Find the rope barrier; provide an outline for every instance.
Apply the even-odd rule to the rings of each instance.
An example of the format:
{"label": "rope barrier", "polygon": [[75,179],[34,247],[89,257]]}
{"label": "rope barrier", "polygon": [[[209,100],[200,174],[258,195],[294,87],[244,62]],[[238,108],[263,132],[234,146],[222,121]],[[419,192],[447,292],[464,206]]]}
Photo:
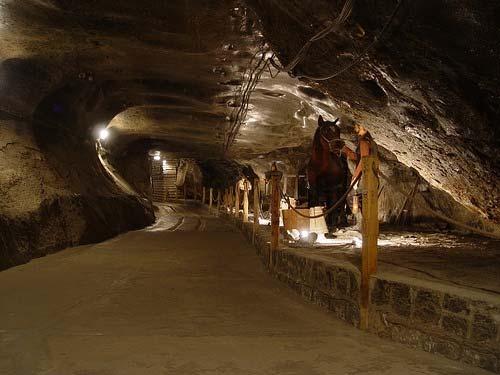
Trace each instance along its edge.
{"label": "rope barrier", "polygon": [[300,216],[310,219],[314,219],[327,216],[336,209],[340,207],[342,203],[344,203],[347,198],[349,194],[352,190],[361,177],[360,174],[351,184],[348,190],[344,194],[336,203],[321,214],[311,216],[302,213],[295,208],[291,205],[289,197],[284,194],[280,186],[280,193],[287,203],[290,209],[291,209],[295,212]]}

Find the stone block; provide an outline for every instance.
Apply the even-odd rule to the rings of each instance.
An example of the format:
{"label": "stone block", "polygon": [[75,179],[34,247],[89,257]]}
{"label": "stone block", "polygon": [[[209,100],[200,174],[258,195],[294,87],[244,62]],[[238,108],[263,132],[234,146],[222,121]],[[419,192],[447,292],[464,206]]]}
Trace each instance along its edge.
{"label": "stone block", "polygon": [[465,338],[467,334],[467,330],[468,322],[466,319],[460,317],[454,316],[448,316],[444,315],[442,319],[442,327],[447,333],[461,338]]}
{"label": "stone block", "polygon": [[430,337],[418,330],[410,328],[404,325],[394,324],[390,322],[389,325],[390,337],[392,340],[415,348],[419,347],[424,349]]}
{"label": "stone block", "polygon": [[411,297],[410,288],[407,284],[394,283],[390,284],[392,298],[391,301],[391,307],[394,312],[400,316],[409,317],[411,312]]}
{"label": "stone block", "polygon": [[352,300],[357,301],[359,297],[359,284],[358,279],[354,273],[353,272],[349,272],[349,295]]}
{"label": "stone block", "polygon": [[276,275],[277,279],[281,282],[287,283],[289,278],[288,278],[286,274],[279,272],[277,272]]}
{"label": "stone block", "polygon": [[454,313],[464,314],[468,315],[470,313],[470,309],[469,308],[468,303],[465,299],[459,298],[459,297],[446,294],[444,298],[444,302],[443,307],[447,310]]}
{"label": "stone block", "polygon": [[329,309],[334,312],[337,317],[342,320],[346,320],[346,302],[345,300],[335,299],[331,299],[330,302],[330,307]]}
{"label": "stone block", "polygon": [[329,309],[330,305],[330,301],[331,297],[327,294],[323,292],[316,290],[314,290],[313,295],[313,299],[314,303],[324,308]]}
{"label": "stone block", "polygon": [[344,270],[338,270],[338,271],[335,275],[335,289],[338,294],[342,296],[348,296],[349,294],[348,289],[349,291],[349,274]]}
{"label": "stone block", "polygon": [[466,363],[476,367],[478,367],[494,372],[499,372],[500,370],[498,358],[494,355],[490,353],[485,353],[469,348],[464,348],[463,353],[461,360]]}
{"label": "stone block", "polygon": [[287,283],[291,289],[295,291],[296,293],[301,294],[302,294],[302,284],[301,284],[290,278],[288,280],[287,278]]}
{"label": "stone block", "polygon": [[314,287],[321,290],[326,291],[329,289],[329,281],[326,269],[324,265],[324,264],[317,262],[314,266],[314,270],[313,274],[314,278],[313,283]]}
{"label": "stone block", "polygon": [[461,346],[457,343],[453,341],[443,340],[436,340],[434,347],[435,353],[441,354],[447,358],[451,359],[456,360],[460,359],[462,352]]}
{"label": "stone block", "polygon": [[440,319],[442,309],[440,305],[440,296],[437,292],[426,290],[418,290],[417,293],[414,304],[414,313],[413,317],[414,319],[423,323],[435,324],[437,325]]}
{"label": "stone block", "polygon": [[346,319],[345,320],[354,326],[357,327],[359,326],[360,318],[360,312],[359,305],[355,303],[347,303],[346,306],[345,311],[345,315]]}
{"label": "stone block", "polygon": [[371,293],[371,303],[380,306],[389,304],[390,300],[390,287],[388,282],[384,280],[379,279],[375,279],[375,281]]}
{"label": "stone block", "polygon": [[303,281],[309,283],[307,284],[311,284],[313,279],[313,261],[309,260],[305,258],[302,258],[301,261],[297,262],[296,265]]}
{"label": "stone block", "polygon": [[313,297],[313,289],[310,287],[306,285],[302,284],[300,290],[300,294],[306,299],[310,301],[312,301]]}
{"label": "stone block", "polygon": [[452,339],[437,338],[437,337],[426,334],[422,334],[422,339],[419,345],[419,348],[430,353],[442,355],[450,359],[457,360],[461,359],[462,353],[462,347],[459,343]]}
{"label": "stone block", "polygon": [[496,324],[494,320],[490,317],[484,314],[476,313],[473,320],[472,325],[472,332],[471,336],[474,340],[482,342],[491,340],[495,340],[498,332]]}
{"label": "stone block", "polygon": [[372,308],[371,307],[369,314],[369,330],[384,338],[389,339],[391,338],[390,332],[389,325],[385,316],[386,312]]}
{"label": "stone block", "polygon": [[334,295],[335,295],[335,271],[333,268],[329,267],[328,269],[327,267],[328,285],[328,290],[329,294]]}

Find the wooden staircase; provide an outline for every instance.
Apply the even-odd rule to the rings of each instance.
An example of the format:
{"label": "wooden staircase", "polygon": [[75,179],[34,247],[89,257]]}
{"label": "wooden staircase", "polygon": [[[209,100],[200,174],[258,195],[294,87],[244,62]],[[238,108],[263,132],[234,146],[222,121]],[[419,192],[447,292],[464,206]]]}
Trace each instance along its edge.
{"label": "wooden staircase", "polygon": [[157,161],[155,160],[152,161],[151,178],[153,201],[158,202],[164,202],[171,201],[180,197],[178,189],[176,185],[178,160],[173,160],[169,159],[166,163],[162,160]]}

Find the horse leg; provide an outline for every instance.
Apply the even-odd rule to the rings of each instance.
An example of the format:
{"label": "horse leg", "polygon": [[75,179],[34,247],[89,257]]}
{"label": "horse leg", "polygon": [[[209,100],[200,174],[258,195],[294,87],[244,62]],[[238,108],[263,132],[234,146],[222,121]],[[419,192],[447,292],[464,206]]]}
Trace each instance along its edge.
{"label": "horse leg", "polygon": [[310,185],[308,192],[308,199],[309,207],[315,207],[319,205],[319,194],[317,185]]}

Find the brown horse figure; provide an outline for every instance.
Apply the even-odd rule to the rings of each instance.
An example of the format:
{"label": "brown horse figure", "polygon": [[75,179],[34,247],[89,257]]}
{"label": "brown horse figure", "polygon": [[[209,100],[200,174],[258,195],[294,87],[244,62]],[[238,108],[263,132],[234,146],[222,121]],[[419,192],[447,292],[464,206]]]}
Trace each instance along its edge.
{"label": "brown horse figure", "polygon": [[[340,128],[337,124],[339,120],[338,119],[333,122],[323,120],[322,116],[319,116],[318,122],[318,126],[313,139],[312,154],[307,167],[307,174],[309,186],[308,201],[309,199],[309,207],[313,207],[326,204],[329,208],[339,200],[339,198],[348,190],[349,172],[346,159],[341,153],[343,143],[340,138]],[[345,205],[343,205],[326,217],[326,222],[330,233],[336,228],[347,223]]]}

